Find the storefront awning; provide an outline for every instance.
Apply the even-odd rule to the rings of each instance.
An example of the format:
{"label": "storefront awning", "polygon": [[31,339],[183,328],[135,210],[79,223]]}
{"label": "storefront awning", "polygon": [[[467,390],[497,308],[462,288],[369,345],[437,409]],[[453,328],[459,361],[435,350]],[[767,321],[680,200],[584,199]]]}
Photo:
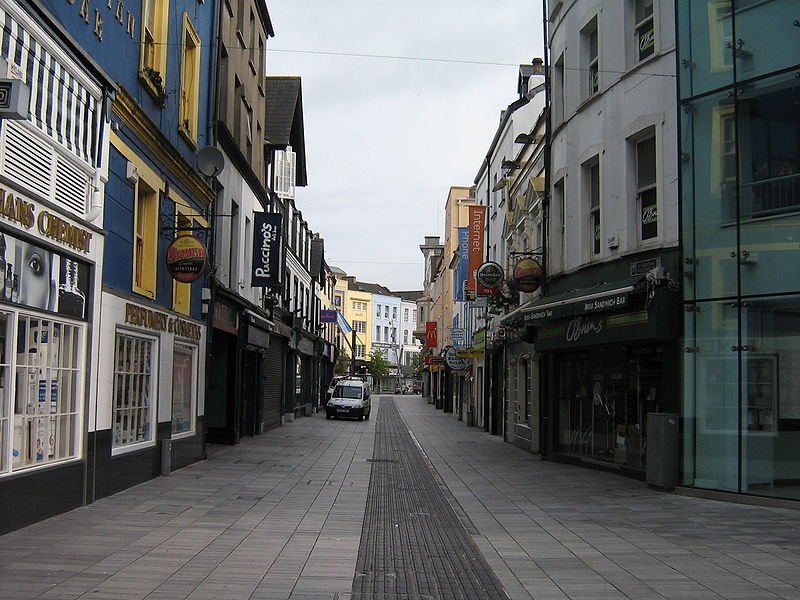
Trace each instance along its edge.
{"label": "storefront awning", "polygon": [[534,324],[553,319],[608,311],[627,308],[629,304],[629,296],[634,293],[641,292],[645,286],[645,276],[638,275],[623,279],[599,284],[595,286],[573,290],[557,295],[537,298],[523,305],[502,319],[501,324],[508,327],[525,323]]}

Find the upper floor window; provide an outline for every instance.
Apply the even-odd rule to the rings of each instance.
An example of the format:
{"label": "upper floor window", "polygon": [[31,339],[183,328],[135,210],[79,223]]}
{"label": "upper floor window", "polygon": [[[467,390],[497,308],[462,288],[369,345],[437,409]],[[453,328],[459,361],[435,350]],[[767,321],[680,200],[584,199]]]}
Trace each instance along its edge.
{"label": "upper floor window", "polygon": [[356,344],[356,358],[365,358],[366,354],[366,349],[365,345],[361,344]]}
{"label": "upper floor window", "polygon": [[[173,309],[178,312],[188,315],[190,311],[191,289],[191,284],[187,283],[182,283],[174,279],[173,284]],[[192,219],[184,214],[187,212],[187,208],[176,204],[176,236],[185,235],[191,235],[191,231],[187,230],[192,226]]]}
{"label": "upper floor window", "polygon": [[396,320],[397,318],[397,307],[392,307],[392,319]]}
{"label": "upper floor window", "polygon": [[409,332],[408,330],[403,330],[403,342],[404,344],[408,344],[408,340]]}
{"label": "upper floor window", "polygon": [[599,46],[597,18],[596,17],[581,31],[582,42],[583,64],[586,80],[586,97],[591,96],[598,92],[600,87],[599,74]]}
{"label": "upper floor window", "polygon": [[193,142],[197,141],[199,95],[199,83],[201,44],[200,39],[187,13],[184,13],[183,26],[183,48],[180,97],[180,131]]}
{"label": "upper floor window", "polygon": [[380,317],[381,313],[381,306],[382,305],[378,304],[375,306],[377,307],[376,314],[377,317]]}
{"label": "upper floor window", "polygon": [[408,322],[409,318],[409,310],[410,309],[406,308],[404,310],[404,321],[407,322]]}
{"label": "upper floor window", "polygon": [[651,56],[655,53],[655,36],[654,19],[653,0],[636,0],[635,15],[635,40],[637,61],[642,61]]}
{"label": "upper floor window", "polygon": [[656,153],[655,136],[651,135],[646,138],[636,142],[636,175],[637,197],[637,210],[640,216],[640,239],[643,241],[656,238],[658,234],[658,214],[656,176]]}
{"label": "upper floor window", "polygon": [[158,191],[140,177],[135,190],[134,229],[134,238],[133,242],[134,250],[133,291],[155,299],[157,266],[156,262],[158,238]]}
{"label": "upper floor window", "polygon": [[599,256],[601,252],[601,217],[600,194],[600,174],[599,157],[596,157],[584,164],[583,170],[586,181],[586,191],[589,217],[590,249],[590,255],[593,257]]}
{"label": "upper floor window", "polygon": [[140,59],[140,73],[146,87],[161,104],[166,100],[166,73],[169,15],[168,10],[169,0],[142,0],[141,54]]}
{"label": "upper floor window", "polygon": [[353,323],[353,329],[358,333],[366,333],[366,321],[354,320]]}
{"label": "upper floor window", "polygon": [[389,317],[389,307],[388,305],[384,307],[384,318],[388,319]]}
{"label": "upper floor window", "polygon": [[275,191],[278,196],[282,198],[294,198],[295,193],[296,153],[292,151],[291,146],[287,146],[286,151],[276,151],[275,156]]}
{"label": "upper floor window", "polygon": [[375,340],[379,342],[380,340],[381,328],[380,326],[376,326],[375,329]]}

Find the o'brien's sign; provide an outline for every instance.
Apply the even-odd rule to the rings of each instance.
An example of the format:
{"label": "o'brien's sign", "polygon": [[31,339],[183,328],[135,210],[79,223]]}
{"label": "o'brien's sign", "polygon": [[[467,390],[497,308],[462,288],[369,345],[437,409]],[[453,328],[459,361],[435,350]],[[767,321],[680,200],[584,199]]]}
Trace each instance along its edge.
{"label": "o'brien's sign", "polygon": [[280,286],[279,276],[280,254],[281,214],[275,213],[255,213],[253,249],[253,260],[252,287],[275,287]]}
{"label": "o'brien's sign", "polygon": [[89,253],[92,233],[85,229],[75,226],[53,213],[43,210],[37,213],[37,207],[32,201],[0,187],[0,217],[29,230],[36,225],[39,232],[44,236],[82,252]]}

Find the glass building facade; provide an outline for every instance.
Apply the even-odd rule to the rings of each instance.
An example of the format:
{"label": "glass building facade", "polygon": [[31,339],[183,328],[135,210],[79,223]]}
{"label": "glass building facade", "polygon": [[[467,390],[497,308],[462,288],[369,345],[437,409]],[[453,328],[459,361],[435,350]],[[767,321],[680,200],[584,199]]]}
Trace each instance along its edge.
{"label": "glass building facade", "polygon": [[685,326],[683,484],[695,487],[800,500],[800,61],[800,26],[797,0],[678,0],[678,11],[681,180]]}

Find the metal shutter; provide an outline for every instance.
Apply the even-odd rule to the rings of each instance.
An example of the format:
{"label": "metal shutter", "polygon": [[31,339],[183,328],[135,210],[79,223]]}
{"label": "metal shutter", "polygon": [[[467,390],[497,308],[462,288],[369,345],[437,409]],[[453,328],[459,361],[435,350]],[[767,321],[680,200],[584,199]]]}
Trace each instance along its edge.
{"label": "metal shutter", "polygon": [[272,334],[269,348],[267,348],[262,361],[262,424],[261,429],[263,431],[281,424],[282,391],[284,379],[284,366],[286,349],[286,341],[281,337]]}

